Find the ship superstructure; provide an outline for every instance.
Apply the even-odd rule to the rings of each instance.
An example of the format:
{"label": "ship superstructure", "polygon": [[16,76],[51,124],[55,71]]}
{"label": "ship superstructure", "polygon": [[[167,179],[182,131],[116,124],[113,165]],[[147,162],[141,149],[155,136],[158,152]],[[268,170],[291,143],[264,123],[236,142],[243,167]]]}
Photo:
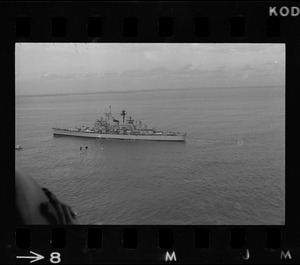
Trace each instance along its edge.
{"label": "ship superstructure", "polygon": [[186,134],[184,133],[173,132],[167,131],[157,130],[154,128],[148,128],[147,124],[139,120],[134,120],[130,115],[127,119],[127,114],[125,110],[120,113],[121,119],[117,119],[112,115],[110,107],[108,112],[105,112],[104,115],[97,119],[92,129],[91,128],[83,126],[79,128],[62,129],[58,128],[53,128],[53,135],[66,135],[71,136],[86,137],[106,139],[134,140],[143,140],[166,141],[185,141]]}

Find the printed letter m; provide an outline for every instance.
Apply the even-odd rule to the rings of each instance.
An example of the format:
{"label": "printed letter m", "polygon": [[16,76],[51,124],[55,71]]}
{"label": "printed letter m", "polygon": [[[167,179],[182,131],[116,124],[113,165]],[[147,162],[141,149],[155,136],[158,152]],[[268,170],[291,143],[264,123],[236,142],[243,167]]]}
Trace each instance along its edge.
{"label": "printed letter m", "polygon": [[281,251],[281,254],[280,259],[284,258],[285,259],[290,258],[288,259],[292,259],[289,249],[285,254],[284,251]]}
{"label": "printed letter m", "polygon": [[171,257],[170,255],[168,251],[166,252],[165,261],[173,261],[173,258],[175,262],[176,260],[176,258],[175,251],[172,252]]}

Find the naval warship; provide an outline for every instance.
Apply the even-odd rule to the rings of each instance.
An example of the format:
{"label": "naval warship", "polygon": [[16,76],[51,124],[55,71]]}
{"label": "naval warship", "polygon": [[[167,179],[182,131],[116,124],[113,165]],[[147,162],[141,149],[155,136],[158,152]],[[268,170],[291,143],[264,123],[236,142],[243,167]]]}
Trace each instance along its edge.
{"label": "naval warship", "polygon": [[71,136],[84,137],[106,139],[133,140],[140,140],[163,141],[185,141],[186,133],[173,132],[169,131],[156,130],[155,128],[148,128],[147,124],[139,120],[137,121],[133,120],[130,116],[127,119],[127,114],[124,109],[120,114],[122,118],[121,123],[118,119],[114,118],[111,112],[111,107],[109,107],[109,111],[104,113],[104,115],[97,119],[93,127],[91,128],[85,126],[65,129],[57,128],[52,128],[53,132],[53,135],[60,135]]}

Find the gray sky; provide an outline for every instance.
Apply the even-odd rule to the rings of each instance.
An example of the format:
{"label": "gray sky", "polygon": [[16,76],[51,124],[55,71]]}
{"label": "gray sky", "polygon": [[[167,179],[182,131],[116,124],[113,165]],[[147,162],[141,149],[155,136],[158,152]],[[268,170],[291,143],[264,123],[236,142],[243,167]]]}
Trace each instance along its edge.
{"label": "gray sky", "polygon": [[230,86],[252,86],[285,85],[285,44],[179,44],[161,43],[157,44],[123,43],[40,43],[17,43],[15,47],[16,59],[16,95],[32,94],[75,93],[128,90],[187,88],[215,87]]}

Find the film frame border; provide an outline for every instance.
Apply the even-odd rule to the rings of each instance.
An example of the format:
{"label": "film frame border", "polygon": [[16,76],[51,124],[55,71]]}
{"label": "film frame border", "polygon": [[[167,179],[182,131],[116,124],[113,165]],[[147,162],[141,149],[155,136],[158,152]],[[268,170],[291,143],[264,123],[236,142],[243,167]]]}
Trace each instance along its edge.
{"label": "film frame border", "polygon": [[[170,254],[175,251],[178,263],[231,262],[241,262],[246,254],[245,250],[249,249],[254,262],[277,262],[290,259],[286,252],[290,250],[291,262],[300,261],[300,240],[299,217],[297,213],[297,204],[300,200],[297,192],[299,171],[297,167],[297,152],[299,145],[296,140],[299,130],[296,121],[297,114],[297,84],[300,66],[299,16],[292,16],[292,6],[299,7],[295,2],[280,2],[267,1],[263,2],[191,2],[124,2],[58,2],[54,3],[36,2],[0,2],[0,29],[3,37],[0,43],[1,55],[3,78],[6,89],[2,93],[3,104],[10,114],[15,113],[13,100],[8,106],[6,98],[14,99],[15,68],[14,53],[14,43],[19,42],[147,42],[228,43],[285,43],[286,47],[286,159],[285,180],[286,188],[285,199],[286,205],[285,226],[174,226],[162,225],[158,226],[134,225],[127,226],[110,225],[96,226],[84,225],[63,227],[67,234],[67,247],[59,250],[65,258],[60,263],[94,263],[98,262],[109,263],[146,263],[166,263],[166,249],[158,248],[158,230],[162,228],[171,228],[174,232],[175,245],[171,248],[167,248]],[[14,133],[10,138],[5,135],[8,153],[5,186],[10,192],[6,196],[8,203],[7,212],[11,213],[6,221],[5,242],[1,243],[5,253],[4,262],[11,263],[16,262],[16,255],[30,250],[49,255],[52,249],[49,243],[51,239],[51,231],[58,227],[44,226],[24,226],[30,229],[32,239],[30,249],[17,249],[15,245],[15,231],[13,210],[14,208],[14,177],[9,175],[14,171],[14,150],[10,149],[14,142]],[[140,241],[138,247],[134,250],[130,251],[122,246],[122,238],[123,228],[137,227]],[[102,247],[97,251],[86,248],[86,233],[89,228],[101,228],[103,238]],[[208,249],[196,249],[194,243],[194,233],[196,228],[207,228],[212,236]],[[234,249],[229,246],[231,228],[243,228],[247,236],[245,247]],[[265,230],[278,227],[281,232],[281,246],[277,248],[267,248],[265,244]],[[86,24],[89,17],[100,17],[102,28],[100,36],[88,37]],[[231,18],[244,19],[245,24],[243,36],[230,36],[230,24]],[[137,18],[136,36],[123,36],[123,20],[125,18]],[[208,34],[201,36],[195,35],[195,19],[199,17],[209,18]],[[160,18],[172,18],[173,35],[160,36],[158,31]],[[52,36],[51,18],[65,18],[66,28],[56,36]],[[24,37],[16,37],[16,22],[21,16],[24,24],[29,23],[29,33]],[[267,36],[266,31],[267,23],[278,28]],[[270,7],[275,7],[276,15],[270,17]],[[81,242],[71,240],[81,238]],[[168,32],[168,21],[165,32]],[[15,129],[13,122],[10,127]],[[63,23],[63,19],[56,23]],[[243,31],[242,27],[236,31]]]}

